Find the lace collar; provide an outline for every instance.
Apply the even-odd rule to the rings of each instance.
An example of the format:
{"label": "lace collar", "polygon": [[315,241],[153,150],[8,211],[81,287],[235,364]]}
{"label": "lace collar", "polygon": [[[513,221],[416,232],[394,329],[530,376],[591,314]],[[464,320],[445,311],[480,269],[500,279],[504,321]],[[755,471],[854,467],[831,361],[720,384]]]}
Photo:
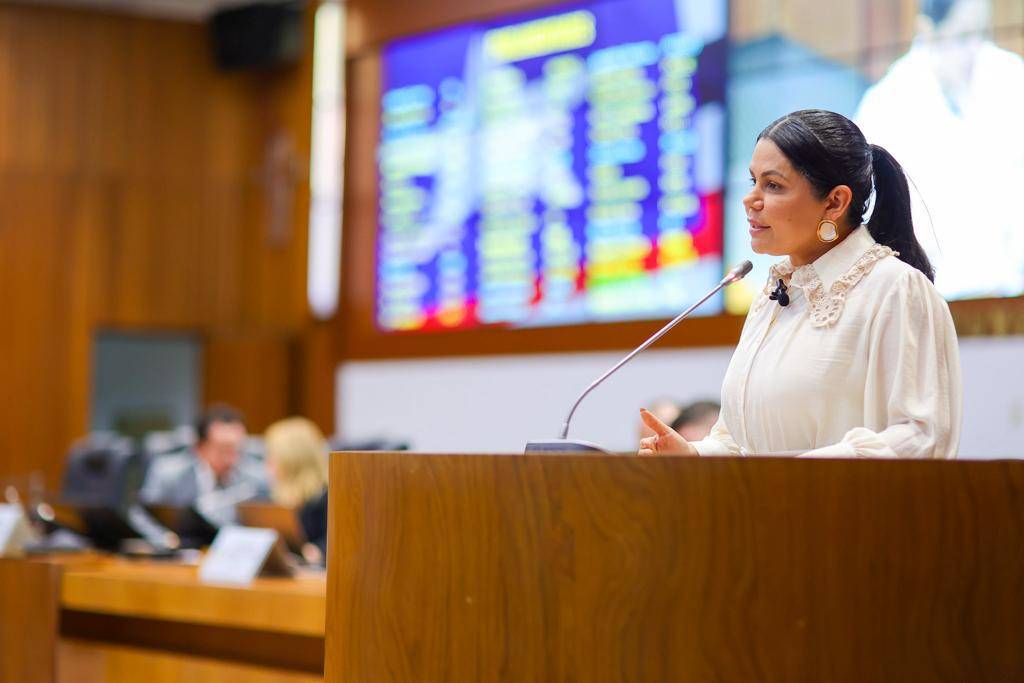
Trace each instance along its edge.
{"label": "lace collar", "polygon": [[890,248],[879,244],[872,238],[866,227],[862,225],[853,231],[847,238],[810,264],[794,268],[788,257],[771,267],[769,277],[758,303],[758,309],[768,301],[767,297],[774,289],[778,280],[789,276],[789,284],[802,290],[808,301],[808,313],[812,327],[827,327],[836,323],[842,312],[847,294],[881,259],[899,254]]}

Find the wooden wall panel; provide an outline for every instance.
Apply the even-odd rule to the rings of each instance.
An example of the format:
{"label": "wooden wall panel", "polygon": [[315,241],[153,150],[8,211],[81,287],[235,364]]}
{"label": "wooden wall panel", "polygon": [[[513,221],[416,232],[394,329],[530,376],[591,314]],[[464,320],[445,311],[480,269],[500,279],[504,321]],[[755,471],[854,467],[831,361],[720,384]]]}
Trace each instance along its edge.
{"label": "wooden wall panel", "polygon": [[293,365],[296,393],[296,411],[315,422],[325,434],[330,435],[335,432],[335,417],[334,412],[336,384],[337,354],[336,325],[326,321],[310,325],[298,341]]}
{"label": "wooden wall panel", "polygon": [[61,228],[67,218],[68,197],[57,187],[50,187],[36,179],[0,172],[0,355],[0,476],[13,473],[26,474],[36,470],[48,472],[48,456],[66,449],[66,436],[75,425],[67,392],[72,353],[69,340],[69,322],[72,318],[69,272],[60,256],[68,248],[66,231]]}
{"label": "wooden wall panel", "polygon": [[215,334],[207,339],[203,382],[205,403],[226,403],[241,408],[245,416],[248,429],[253,432],[261,432],[271,423],[292,413],[295,405],[292,386],[292,341],[288,337],[270,336],[258,336],[251,333],[243,335],[225,335]]}
{"label": "wooden wall panel", "polygon": [[[93,337],[101,327],[128,330],[176,329],[236,340],[251,338],[271,357],[290,359],[291,339],[307,326],[305,282],[311,56],[299,65],[269,73],[221,73],[213,66],[205,25],[54,8],[3,4],[0,17],[0,302],[0,477],[41,468],[55,485],[66,448],[87,429]],[[219,394],[238,396],[243,410],[269,421],[291,412],[291,360],[282,362],[272,382],[286,387],[270,400],[251,392],[252,379],[229,353],[214,352],[206,362]],[[267,225],[268,176],[290,195],[283,231],[273,239]],[[268,163],[269,141],[287,139],[289,158]]]}

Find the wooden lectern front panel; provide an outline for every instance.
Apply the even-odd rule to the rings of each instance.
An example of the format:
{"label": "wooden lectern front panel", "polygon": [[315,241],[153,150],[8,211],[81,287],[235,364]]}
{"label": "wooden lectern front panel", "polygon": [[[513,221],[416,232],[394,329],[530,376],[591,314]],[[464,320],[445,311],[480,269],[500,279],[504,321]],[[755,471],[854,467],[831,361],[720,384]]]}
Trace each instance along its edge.
{"label": "wooden lectern front panel", "polygon": [[332,455],[326,667],[327,681],[722,681],[1022,680],[1024,671],[1024,462],[958,462],[647,458],[619,456],[496,456],[347,453]]}
{"label": "wooden lectern front panel", "polygon": [[0,683],[19,681],[33,681],[41,683],[52,683],[56,678],[55,652],[59,609],[58,603],[59,567],[49,563],[0,558]]}

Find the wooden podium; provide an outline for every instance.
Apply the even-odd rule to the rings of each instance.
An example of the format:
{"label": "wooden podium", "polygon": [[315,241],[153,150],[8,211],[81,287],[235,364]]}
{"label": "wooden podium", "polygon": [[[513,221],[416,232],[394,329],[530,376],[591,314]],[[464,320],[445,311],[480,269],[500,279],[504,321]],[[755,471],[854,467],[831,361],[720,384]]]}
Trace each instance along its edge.
{"label": "wooden podium", "polygon": [[329,682],[626,681],[1024,681],[1024,461],[955,462],[605,456],[433,455],[377,452],[332,454],[331,476],[326,678]]}

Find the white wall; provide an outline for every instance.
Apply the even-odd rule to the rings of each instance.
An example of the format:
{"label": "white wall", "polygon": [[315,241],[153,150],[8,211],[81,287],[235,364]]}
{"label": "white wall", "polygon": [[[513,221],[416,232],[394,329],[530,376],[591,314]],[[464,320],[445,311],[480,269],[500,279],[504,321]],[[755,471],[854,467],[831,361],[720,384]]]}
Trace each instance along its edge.
{"label": "white wall", "polygon": [[1024,337],[1004,337],[1000,338],[968,338],[960,341],[961,357],[964,380],[964,422],[959,457],[978,458],[1007,457],[1024,458]]}
{"label": "white wall", "polygon": [[[409,441],[415,450],[435,452],[521,452],[527,439],[556,437],[566,413],[579,392],[624,354],[620,353],[583,353],[454,359],[359,362],[344,364],[337,373],[337,427],[346,439],[365,439],[385,436]],[[666,395],[683,402],[719,396],[720,383],[732,351],[728,346],[695,350],[652,350],[634,360],[589,397],[576,413],[570,436],[595,442],[615,451],[635,449],[638,408]],[[1024,457],[1024,337],[961,340],[965,409],[961,457]]]}

